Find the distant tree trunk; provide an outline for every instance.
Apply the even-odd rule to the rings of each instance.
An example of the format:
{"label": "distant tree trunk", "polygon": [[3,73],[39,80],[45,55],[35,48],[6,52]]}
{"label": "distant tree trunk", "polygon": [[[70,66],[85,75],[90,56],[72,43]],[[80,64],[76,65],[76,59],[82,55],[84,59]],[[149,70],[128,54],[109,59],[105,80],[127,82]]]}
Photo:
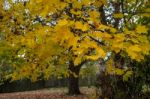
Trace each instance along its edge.
{"label": "distant tree trunk", "polygon": [[[69,67],[69,71],[70,71],[69,75],[69,79],[67,80],[69,80],[69,84],[68,89],[69,90],[68,94],[72,95],[76,94],[80,94],[79,85],[79,74],[81,66],[74,66],[73,62],[70,62]],[[77,76],[75,76],[71,73],[73,73]]]}

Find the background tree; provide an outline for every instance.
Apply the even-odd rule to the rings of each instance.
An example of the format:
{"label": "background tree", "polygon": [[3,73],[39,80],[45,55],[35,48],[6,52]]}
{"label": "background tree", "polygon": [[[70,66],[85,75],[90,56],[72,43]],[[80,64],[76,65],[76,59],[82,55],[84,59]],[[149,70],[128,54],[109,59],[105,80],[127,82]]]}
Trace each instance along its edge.
{"label": "background tree", "polygon": [[[120,50],[119,53],[114,53],[110,56],[112,56],[112,59],[110,58],[107,63],[110,63],[106,65],[107,72],[109,69],[108,75],[104,76],[105,75],[101,76],[101,79],[105,79],[107,81],[100,80],[104,83],[100,86],[107,86],[104,88],[102,88],[103,94],[104,92],[103,97],[107,97],[106,96],[115,98],[122,97],[126,97],[124,98],[130,97],[134,98],[141,93],[137,87],[142,86],[139,84],[140,85],[135,84],[138,79],[139,81],[139,78],[136,78],[135,73],[136,71],[137,73],[137,68],[135,64],[138,63],[135,61],[140,61],[140,60],[128,57],[134,52],[128,52],[128,55],[124,54],[124,50]],[[109,6],[106,6],[102,9],[104,13],[105,12],[103,16],[105,21],[102,22],[105,24],[110,24],[117,28],[118,28],[119,31],[124,31],[125,28],[129,28],[127,29],[132,30],[136,28],[137,27],[136,31],[137,31],[141,30],[142,32],[144,31],[144,27],[139,28],[142,25],[149,27],[149,21],[147,21],[148,19],[149,13],[148,8],[149,10],[149,5],[148,1],[142,1],[134,0],[130,1],[126,0],[109,0]],[[141,37],[138,39],[139,32],[138,32],[134,35],[132,35],[132,40],[130,39],[131,35],[129,36],[125,36],[125,40],[129,40],[128,44],[131,43],[134,45],[138,44],[141,45],[146,44],[147,43],[144,43],[142,44],[143,40],[147,39],[148,40],[147,45],[149,42],[148,37],[149,39],[149,32],[147,32],[147,35],[146,35],[141,38]],[[125,72],[118,71],[119,75],[120,75],[121,73],[121,77],[119,76],[119,77],[113,73],[115,71],[112,69],[115,67],[120,68],[127,68],[133,71],[128,71],[128,70]],[[122,46],[126,46],[124,45],[128,43],[124,41],[123,45],[120,43],[116,45],[117,47]],[[127,50],[130,51],[137,49],[135,48],[131,48]],[[125,32],[131,34],[133,34],[131,32],[127,31]],[[111,94],[109,92],[109,88],[108,86],[112,87],[110,88]],[[130,80],[128,81],[127,82],[129,76],[131,76]],[[140,55],[138,55],[136,56],[140,57]],[[141,68],[143,68],[144,69],[142,65]],[[111,66],[114,66],[113,68]],[[141,44],[138,43],[140,42]],[[111,61],[113,60],[114,62]],[[131,87],[131,91],[130,89]]]}

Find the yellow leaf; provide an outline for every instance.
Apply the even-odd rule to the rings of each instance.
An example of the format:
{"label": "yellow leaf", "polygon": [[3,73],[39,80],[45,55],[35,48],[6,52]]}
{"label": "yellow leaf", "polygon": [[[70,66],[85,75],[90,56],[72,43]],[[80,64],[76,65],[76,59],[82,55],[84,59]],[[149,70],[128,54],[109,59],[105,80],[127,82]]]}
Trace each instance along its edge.
{"label": "yellow leaf", "polygon": [[[93,6],[101,7],[103,4],[101,0],[93,0],[96,2],[92,3],[95,5]],[[104,1],[105,0],[103,0],[103,1]]]}
{"label": "yellow leaf", "polygon": [[150,12],[150,8],[146,8],[145,11],[146,12]]}
{"label": "yellow leaf", "polygon": [[116,53],[120,52],[120,51],[123,47],[123,43],[120,43],[114,42],[112,46],[112,51],[113,49]]}
{"label": "yellow leaf", "polygon": [[111,74],[119,75],[123,75],[125,71],[125,69],[116,68],[114,65],[114,61],[115,60],[112,59],[108,60],[108,61],[106,65],[106,73]]}
{"label": "yellow leaf", "polygon": [[108,4],[107,0],[101,0],[104,5],[107,5]]}
{"label": "yellow leaf", "polygon": [[87,24],[83,24],[83,26],[81,30],[83,31],[87,31],[88,29],[88,25]]}
{"label": "yellow leaf", "polygon": [[100,14],[98,11],[90,11],[89,14],[91,19],[94,20],[98,18],[99,18]]}
{"label": "yellow leaf", "polygon": [[60,2],[60,4],[58,6],[59,9],[64,9],[67,5],[68,4],[64,2]]}
{"label": "yellow leaf", "polygon": [[77,29],[81,29],[83,31],[87,31],[88,29],[88,25],[86,24],[82,24],[84,23],[78,21],[76,22],[75,23],[75,28]]}
{"label": "yellow leaf", "polygon": [[12,77],[11,80],[14,81],[19,79],[18,75],[15,71],[11,76]]}
{"label": "yellow leaf", "polygon": [[95,47],[96,53],[94,55],[86,56],[86,59],[94,60],[95,61],[99,59],[101,57],[102,58],[106,57],[106,54],[103,49],[99,47]]}
{"label": "yellow leaf", "polygon": [[76,66],[80,64],[82,59],[81,56],[77,56],[79,57],[76,57],[74,61],[74,65]]}
{"label": "yellow leaf", "polygon": [[123,80],[126,81],[128,81],[128,79],[133,73],[133,71],[127,71],[123,76]]}
{"label": "yellow leaf", "polygon": [[67,44],[68,43],[67,45],[69,49],[70,46],[76,47],[77,45],[78,37],[72,36],[74,37],[69,37]]}
{"label": "yellow leaf", "polygon": [[76,1],[73,2],[72,5],[73,3],[73,8],[79,8],[79,10],[82,6],[81,2],[80,2],[76,0]]}
{"label": "yellow leaf", "polygon": [[113,70],[114,67],[110,65],[109,64],[106,68],[106,72],[109,74],[113,74],[114,73]]}
{"label": "yellow leaf", "polygon": [[82,14],[82,12],[80,10],[76,11],[75,9],[71,9],[70,12],[73,14],[78,15],[78,16]]}
{"label": "yellow leaf", "polygon": [[58,23],[59,26],[63,26],[68,24],[68,21],[65,19],[61,20],[59,20]]}
{"label": "yellow leaf", "polygon": [[124,35],[125,34],[116,34],[115,37],[115,42],[119,42],[117,43],[122,42],[123,42],[125,38]]}
{"label": "yellow leaf", "polygon": [[148,29],[147,30],[146,26],[142,25],[138,25],[136,28],[136,32],[140,34],[143,33],[147,33]]}
{"label": "yellow leaf", "polygon": [[105,30],[105,29],[109,29],[110,27],[102,24],[98,24],[98,29]]}
{"label": "yellow leaf", "polygon": [[90,56],[86,56],[86,57],[87,60],[91,60],[95,61],[99,59],[101,57],[98,55],[92,55]]}
{"label": "yellow leaf", "polygon": [[114,28],[111,28],[110,26],[110,32],[115,33],[118,31]]}
{"label": "yellow leaf", "polygon": [[110,39],[112,36],[109,34],[105,32],[106,33],[102,33],[102,38],[105,39]]}
{"label": "yellow leaf", "polygon": [[45,9],[41,11],[40,15],[44,17],[48,14],[49,10],[49,6],[45,6],[44,8]]}
{"label": "yellow leaf", "polygon": [[116,68],[113,66],[111,66],[111,64],[107,66],[106,69],[107,73],[109,74],[122,75],[124,74],[124,70],[122,69]]}
{"label": "yellow leaf", "polygon": [[30,38],[25,40],[27,41],[24,43],[26,43],[28,47],[33,48],[35,47],[35,43],[34,39]]}
{"label": "yellow leaf", "polygon": [[96,49],[100,58],[101,56],[102,58],[106,57],[106,53],[105,52],[102,48],[98,47]]}
{"label": "yellow leaf", "polygon": [[91,2],[91,0],[81,0],[83,5],[89,5]]}
{"label": "yellow leaf", "polygon": [[148,55],[150,52],[150,44],[148,43],[140,45],[142,46],[142,50],[143,54]]}
{"label": "yellow leaf", "polygon": [[134,45],[130,47],[129,46],[129,50],[136,52],[140,52],[141,50],[140,46],[138,45]]}
{"label": "yellow leaf", "polygon": [[82,29],[83,23],[78,21],[76,22],[75,23],[75,28],[78,29]]}
{"label": "yellow leaf", "polygon": [[141,14],[142,16],[146,17],[150,17],[150,13],[145,13]]}
{"label": "yellow leaf", "polygon": [[138,46],[140,45],[134,45],[132,46],[131,46],[128,48],[126,50],[128,54],[132,59],[137,59],[135,60],[139,61],[144,58],[142,57],[141,53],[142,49]]}
{"label": "yellow leaf", "polygon": [[133,59],[136,59],[138,55],[138,53],[131,51],[127,51],[129,56]]}
{"label": "yellow leaf", "polygon": [[121,13],[115,13],[117,14],[113,14],[114,18],[123,18],[124,15]]}
{"label": "yellow leaf", "polygon": [[115,68],[114,70],[116,75],[123,75],[124,74],[124,70],[123,69]]}

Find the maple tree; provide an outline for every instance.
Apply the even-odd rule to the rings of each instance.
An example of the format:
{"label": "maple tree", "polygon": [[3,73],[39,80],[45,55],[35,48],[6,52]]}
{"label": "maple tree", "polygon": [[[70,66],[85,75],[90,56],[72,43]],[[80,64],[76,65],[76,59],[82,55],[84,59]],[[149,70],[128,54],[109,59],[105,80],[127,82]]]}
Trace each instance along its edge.
{"label": "maple tree", "polygon": [[[5,51],[8,56],[6,60],[0,59],[7,62],[2,66],[9,64],[10,68],[9,72],[2,71],[3,80],[7,79],[16,80],[24,78],[29,78],[35,81],[42,78],[48,79],[51,75],[55,75],[59,77],[64,76],[69,78],[69,94],[80,94],[78,82],[80,70],[84,63],[88,61],[96,61],[100,59],[105,59],[110,51],[112,53],[110,58],[107,62],[106,73],[111,74],[121,75],[127,72],[125,71],[127,70],[118,68],[114,62],[114,57],[118,54],[124,57],[129,57],[134,60],[139,61],[143,60],[145,55],[149,55],[150,46],[149,41],[147,37],[148,29],[149,31],[148,25],[142,24],[135,21],[143,17],[149,17],[149,8],[146,7],[150,5],[149,4],[148,0],[144,0],[135,2],[137,0],[126,1],[129,3],[124,3],[121,7],[128,6],[127,12],[124,12],[124,8],[120,9],[117,9],[118,3],[120,4],[120,2],[116,0],[111,0],[108,2],[105,0],[21,0],[13,0],[5,1],[0,0],[0,53],[1,56],[5,56]],[[105,9],[109,9],[111,3],[112,1],[117,10],[114,13],[113,11],[107,16],[114,17],[109,20],[105,13]],[[138,9],[134,9],[135,13],[130,13],[132,6],[138,4],[142,5]],[[125,80],[130,75],[132,71],[129,71],[124,78]],[[136,13],[137,11],[141,11],[144,9],[145,13]],[[143,5],[147,5],[144,8]],[[12,52],[10,55],[10,51]]]}

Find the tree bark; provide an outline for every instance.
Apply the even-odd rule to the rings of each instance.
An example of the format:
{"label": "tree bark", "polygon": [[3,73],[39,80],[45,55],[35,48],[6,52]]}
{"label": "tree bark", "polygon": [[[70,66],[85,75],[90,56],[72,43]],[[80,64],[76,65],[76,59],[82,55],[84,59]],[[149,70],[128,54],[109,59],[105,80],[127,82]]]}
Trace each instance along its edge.
{"label": "tree bark", "polygon": [[[79,88],[79,74],[81,66],[74,66],[73,62],[70,62],[69,67],[69,72],[70,70],[69,75],[69,80],[68,78],[69,82],[68,87],[68,92],[69,90],[68,94],[73,95],[81,94]],[[75,76],[71,73],[73,73],[77,76]]]}
{"label": "tree bark", "polygon": [[100,20],[102,24],[107,25],[107,23],[105,13],[103,7],[105,6],[103,5],[99,8],[100,16]]}

